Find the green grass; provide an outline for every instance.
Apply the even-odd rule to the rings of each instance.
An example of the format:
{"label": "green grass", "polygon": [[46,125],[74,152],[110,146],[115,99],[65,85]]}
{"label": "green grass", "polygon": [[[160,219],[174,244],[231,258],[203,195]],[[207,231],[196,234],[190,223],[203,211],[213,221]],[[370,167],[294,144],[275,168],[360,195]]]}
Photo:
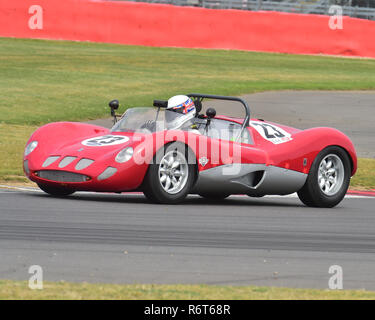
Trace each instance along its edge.
{"label": "green grass", "polygon": [[61,41],[32,40],[0,38],[0,122],[12,124],[39,124],[59,120],[74,120],[93,119],[108,115],[107,102],[114,97],[127,106],[150,105],[153,98],[166,98],[178,93],[194,91],[234,95],[269,90],[301,89],[310,90],[358,90],[375,89],[375,60],[248,52],[238,51],[167,48],[159,48]]}
{"label": "green grass", "polygon": [[352,179],[351,182],[351,186],[353,187],[367,189],[375,189],[375,159],[358,159],[358,170],[356,174]]}
{"label": "green grass", "polygon": [[336,299],[348,299],[352,300],[359,299],[375,299],[375,292],[371,292],[362,290],[327,290],[279,288],[271,287],[235,286],[191,285],[128,285],[106,284],[73,283],[61,282],[45,282],[43,290],[29,290],[27,282],[4,280],[0,280],[0,300],[9,299],[72,299],[76,300],[81,299],[85,300],[90,299],[111,299],[115,300],[122,299],[126,300],[137,299],[151,300],[184,299],[189,300],[193,299],[202,300],[221,300],[225,299],[234,300],[238,299],[251,300],[280,299],[297,300],[310,299],[308,300],[323,299],[331,300]]}
{"label": "green grass", "polygon": [[27,181],[26,177],[24,177],[22,166],[24,148],[26,143],[33,131],[37,128],[36,126],[20,125],[11,125],[0,123],[0,151],[0,181]]}

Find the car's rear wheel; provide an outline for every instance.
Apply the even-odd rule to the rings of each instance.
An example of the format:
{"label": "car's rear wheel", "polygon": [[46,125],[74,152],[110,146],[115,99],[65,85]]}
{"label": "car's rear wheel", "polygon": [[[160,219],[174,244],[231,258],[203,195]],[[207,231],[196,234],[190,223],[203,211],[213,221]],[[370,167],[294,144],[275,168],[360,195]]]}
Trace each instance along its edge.
{"label": "car's rear wheel", "polygon": [[149,167],[143,183],[143,192],[147,198],[154,202],[160,203],[173,204],[178,203],[184,200],[191,189],[195,179],[195,164],[193,163],[189,164],[188,159],[195,159],[195,158],[191,150],[186,146],[184,144],[175,142],[165,146],[159,150],[153,158],[153,162]]}
{"label": "car's rear wheel", "polygon": [[302,189],[297,193],[300,199],[305,205],[313,207],[333,207],[340,203],[344,197],[349,186],[351,174],[351,163],[348,154],[341,147],[331,146],[321,151],[315,159],[310,169],[310,171],[305,184]]}
{"label": "car's rear wheel", "polygon": [[45,192],[51,195],[56,196],[67,196],[72,194],[76,191],[69,188],[61,187],[54,187],[46,185],[40,184],[38,184],[39,188]]}
{"label": "car's rear wheel", "polygon": [[222,200],[230,196],[231,195],[227,193],[223,193],[207,192],[200,192],[199,195],[204,198],[212,200]]}

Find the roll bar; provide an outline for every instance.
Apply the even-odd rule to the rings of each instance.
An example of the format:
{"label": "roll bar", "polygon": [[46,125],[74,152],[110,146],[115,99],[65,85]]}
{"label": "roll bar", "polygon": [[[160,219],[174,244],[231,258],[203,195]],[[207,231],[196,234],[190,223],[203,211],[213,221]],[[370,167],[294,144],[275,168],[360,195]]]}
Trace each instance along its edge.
{"label": "roll bar", "polygon": [[241,103],[245,109],[245,116],[244,121],[242,125],[245,127],[249,126],[250,118],[250,109],[247,103],[242,99],[238,97],[226,96],[213,95],[203,94],[191,93],[186,96],[188,96],[192,98],[197,98],[200,102],[205,98],[210,99],[223,100],[232,101],[236,101]]}
{"label": "roll bar", "polygon": [[[227,96],[211,95],[207,94],[189,93],[191,94],[187,94],[187,96],[194,99],[198,112],[201,110],[201,103],[205,98],[210,99],[233,101],[240,102],[243,106],[245,109],[245,117],[243,122],[241,126],[241,130],[237,138],[236,137],[236,141],[239,140],[242,135],[244,129],[250,125],[250,109],[247,103],[242,99],[238,97]],[[161,108],[167,108],[168,104],[168,102],[163,100],[154,100],[153,105],[158,108],[159,111],[160,109]],[[197,101],[198,103],[199,101],[199,107],[198,105]]]}
{"label": "roll bar", "polygon": [[191,93],[187,95],[191,98],[196,98],[200,103],[205,98],[210,99],[223,100],[232,101],[236,101],[241,103],[245,109],[245,117],[241,127],[241,130],[239,134],[235,140],[236,141],[240,140],[240,139],[245,128],[249,126],[250,124],[250,109],[247,103],[242,99],[238,97],[226,96],[213,95],[203,94]]}

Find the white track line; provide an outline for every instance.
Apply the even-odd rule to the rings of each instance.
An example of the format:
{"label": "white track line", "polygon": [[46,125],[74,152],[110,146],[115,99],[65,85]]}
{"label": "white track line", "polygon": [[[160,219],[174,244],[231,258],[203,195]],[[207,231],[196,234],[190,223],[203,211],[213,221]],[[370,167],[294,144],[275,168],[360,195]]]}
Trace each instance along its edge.
{"label": "white track line", "polygon": [[19,187],[15,186],[3,185],[0,184],[0,188],[3,189],[13,190],[18,191],[22,191],[39,192],[43,192],[43,191],[37,188],[29,187]]}
{"label": "white track line", "polygon": [[[43,193],[43,191],[38,188],[28,187],[19,187],[15,186],[3,185],[0,184],[0,189],[4,189],[0,191],[0,193],[10,193],[8,192],[10,191],[17,192],[21,191],[22,192],[32,192]],[[267,195],[263,197],[265,198],[298,198],[297,192],[292,194],[283,196],[277,195]],[[345,198],[350,199],[375,199],[375,197],[368,196],[354,195],[350,195],[346,194]],[[129,194],[133,196],[139,196],[143,197],[143,194],[139,192],[140,193],[128,193],[124,192],[123,194]],[[98,193],[96,192],[77,192],[77,194],[86,194],[97,195]],[[248,197],[245,195],[232,195],[233,198]],[[113,194],[111,193],[99,193],[101,194]],[[6,190],[10,190],[8,191],[4,191]]]}

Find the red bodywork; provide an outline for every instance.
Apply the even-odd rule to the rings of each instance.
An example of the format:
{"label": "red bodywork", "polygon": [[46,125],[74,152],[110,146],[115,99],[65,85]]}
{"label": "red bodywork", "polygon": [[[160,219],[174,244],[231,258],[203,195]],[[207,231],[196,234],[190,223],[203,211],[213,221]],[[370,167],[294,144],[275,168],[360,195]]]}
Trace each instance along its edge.
{"label": "red bodywork", "polygon": [[[141,186],[149,164],[157,150],[167,143],[174,141],[179,141],[188,145],[192,150],[198,160],[205,156],[209,162],[203,166],[198,162],[198,171],[208,170],[213,167],[234,162],[240,162],[246,164],[262,164],[279,167],[307,174],[317,154],[323,149],[329,146],[339,146],[346,150],[352,162],[352,176],[357,170],[357,159],[354,147],[349,138],[338,130],[324,127],[301,130],[277,124],[278,127],[291,134],[292,140],[279,144],[275,144],[266,139],[252,126],[245,129],[249,131],[253,144],[238,143],[216,139],[186,131],[168,131],[150,134],[112,132],[108,129],[90,124],[67,122],[58,122],[45,125],[34,132],[28,142],[38,141],[38,147],[24,158],[24,165],[27,160],[27,168],[25,173],[29,179],[39,184],[67,186],[75,190],[88,191],[108,191],[117,192],[135,190]],[[81,182],[59,182],[43,179],[37,176],[35,172],[42,169],[53,170],[61,170],[83,174],[89,177],[89,181]],[[98,147],[81,145],[83,140],[108,134],[125,136],[129,137],[129,141],[122,144]],[[117,153],[128,146],[133,146],[135,155],[128,161],[124,163],[116,163],[115,158]],[[97,177],[109,166],[117,169],[117,173],[107,179],[99,181]],[[75,170],[75,166],[81,158],[94,160],[93,164],[82,170]],[[74,161],[62,169],[58,167],[60,160],[67,156],[77,157]],[[44,161],[51,156],[60,156],[60,158],[46,168],[41,168]],[[217,119],[232,121],[241,124],[243,120],[218,116]],[[240,148],[241,154],[240,158],[234,158],[232,149]],[[147,160],[142,163],[137,162],[137,158],[143,158]],[[213,154],[208,153],[204,150],[218,150]],[[212,161],[211,157],[215,157],[217,161]],[[261,121],[255,119],[251,121]]]}

